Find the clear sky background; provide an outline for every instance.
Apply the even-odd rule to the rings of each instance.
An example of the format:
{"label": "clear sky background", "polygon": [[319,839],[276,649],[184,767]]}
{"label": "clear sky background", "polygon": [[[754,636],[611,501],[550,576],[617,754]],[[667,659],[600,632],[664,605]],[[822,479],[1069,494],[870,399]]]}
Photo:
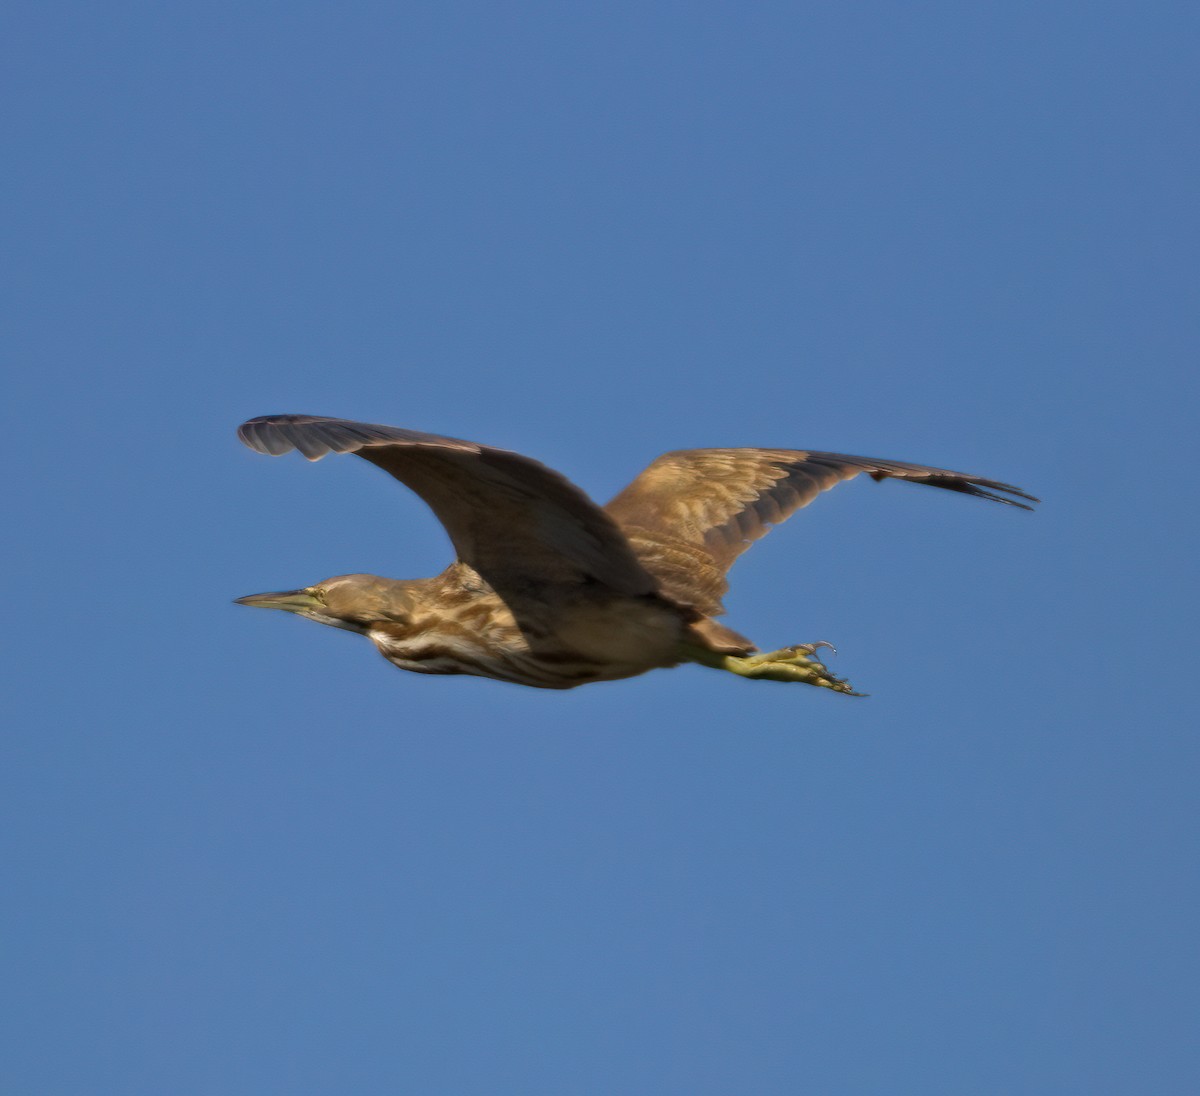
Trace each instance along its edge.
{"label": "clear sky background", "polygon": [[[23,1096],[317,1096],[321,1094],[1186,1094],[1199,1091],[1196,658],[1198,10],[1194,3],[211,3],[16,3],[4,18],[4,251],[6,687],[0,825],[4,848],[1,1090]],[[688,667],[561,694],[393,670],[360,638],[229,601],[357,570],[419,578],[449,561],[448,541],[419,501],[363,461],[262,458],[236,443],[239,421],[274,411],[342,415],[465,437],[534,454],[605,500],[664,449],[730,445],[822,448],[964,468],[1021,485],[1046,500],[1036,515],[902,484],[855,481],[818,500],[736,566],[729,622],[767,647],[828,638],[865,701]]]}

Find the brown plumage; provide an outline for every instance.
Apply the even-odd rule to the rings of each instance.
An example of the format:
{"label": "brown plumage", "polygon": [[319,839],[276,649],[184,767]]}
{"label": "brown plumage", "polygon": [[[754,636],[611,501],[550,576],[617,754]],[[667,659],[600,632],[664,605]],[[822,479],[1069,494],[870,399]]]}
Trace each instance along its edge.
{"label": "brown plumage", "polygon": [[367,635],[390,661],[403,668],[428,673],[467,673],[548,688],[566,688],[693,661],[752,677],[802,681],[849,693],[851,688],[823,668],[810,645],[757,655],[751,642],[719,623],[728,568],[747,547],[820,493],[861,473],[931,485],[1027,509],[1036,499],[1011,485],[945,469],[813,451],[750,449],[687,450],[663,454],[603,509],[557,472],[520,454],[454,439],[391,427],[320,417],[288,415],[252,419],[238,429],[245,445],[274,456],[296,449],[311,461],[330,453],[356,452],[422,496],[445,527],[459,558],[434,580],[401,581],[361,575],[341,576],[302,590],[239,599],[242,603],[282,609]]}

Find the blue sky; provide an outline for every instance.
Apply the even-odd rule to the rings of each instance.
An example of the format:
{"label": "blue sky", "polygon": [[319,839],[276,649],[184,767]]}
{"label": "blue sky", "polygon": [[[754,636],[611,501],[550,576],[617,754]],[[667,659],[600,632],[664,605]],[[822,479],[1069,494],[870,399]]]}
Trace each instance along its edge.
{"label": "blue sky", "polygon": [[[839,1094],[1182,1093],[1197,1092],[1197,716],[1194,689],[1197,288],[1196,7],[1175,3],[479,4],[21,4],[5,15],[4,324],[9,669],[0,812],[4,857],[1,1087],[29,1094]],[[829,638],[865,701],[688,668],[562,694],[394,671],[358,637],[230,605],[231,598],[356,570],[419,578],[449,561],[446,538],[418,500],[361,461],[260,458],[235,441],[239,421],[273,411],[341,415],[476,439],[538,456],[604,500],[665,449],[725,445],[825,448],[964,468],[1021,485],[1046,500],[1036,515],[892,483],[843,485],[761,543],[736,566],[728,622],[766,646]]]}

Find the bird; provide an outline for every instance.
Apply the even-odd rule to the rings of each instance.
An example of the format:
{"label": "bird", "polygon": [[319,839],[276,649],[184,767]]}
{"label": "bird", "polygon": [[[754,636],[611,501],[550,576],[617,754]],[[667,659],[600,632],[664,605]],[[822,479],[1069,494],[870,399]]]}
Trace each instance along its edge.
{"label": "bird", "polygon": [[739,448],[679,450],[659,456],[605,506],[600,506],[564,476],[530,457],[495,447],[407,429],[327,417],[292,414],[252,418],[237,429],[242,443],[273,457],[295,450],[312,462],[330,453],[353,453],[393,476],[424,500],[449,534],[457,559],[432,579],[400,580],[362,573],[336,576],[299,589],[239,597],[236,604],[279,610],[366,636],[389,662],[402,669],[430,675],[470,675],[557,691],[692,662],[749,679],[803,683],[849,695],[862,695],[824,665],[818,652],[833,646],[824,640],[763,652],[749,639],[720,622],[729,568],[750,545],[825,491],[860,474],[936,487],[1028,510],[1039,500],[1015,486],[961,472],[889,460],[807,450]]}

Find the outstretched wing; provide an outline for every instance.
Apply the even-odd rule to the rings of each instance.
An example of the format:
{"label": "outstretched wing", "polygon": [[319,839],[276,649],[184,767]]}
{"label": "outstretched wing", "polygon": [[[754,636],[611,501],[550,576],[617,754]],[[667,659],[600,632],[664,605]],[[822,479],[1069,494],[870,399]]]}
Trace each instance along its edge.
{"label": "outstretched wing", "polygon": [[477,571],[504,599],[543,596],[547,587],[599,584],[621,594],[636,596],[656,591],[657,583],[643,567],[614,521],[569,480],[538,462],[518,454],[465,441],[380,425],[304,415],[278,415],[251,419],[238,428],[239,438],[251,448],[275,456],[296,449],[311,461],[330,453],[353,453],[373,463],[409,487],[428,504],[447,531],[459,558]]}
{"label": "outstretched wing", "polygon": [[1039,501],[1016,487],[964,473],[893,461],[813,451],[746,449],[681,450],[660,456],[604,508],[623,529],[647,569],[659,579],[665,594],[713,616],[722,611],[721,598],[728,588],[725,573],[738,556],[780,522],[830,488],[863,472],[877,480],[895,478],[951,490],[1030,510],[1023,500]]}

